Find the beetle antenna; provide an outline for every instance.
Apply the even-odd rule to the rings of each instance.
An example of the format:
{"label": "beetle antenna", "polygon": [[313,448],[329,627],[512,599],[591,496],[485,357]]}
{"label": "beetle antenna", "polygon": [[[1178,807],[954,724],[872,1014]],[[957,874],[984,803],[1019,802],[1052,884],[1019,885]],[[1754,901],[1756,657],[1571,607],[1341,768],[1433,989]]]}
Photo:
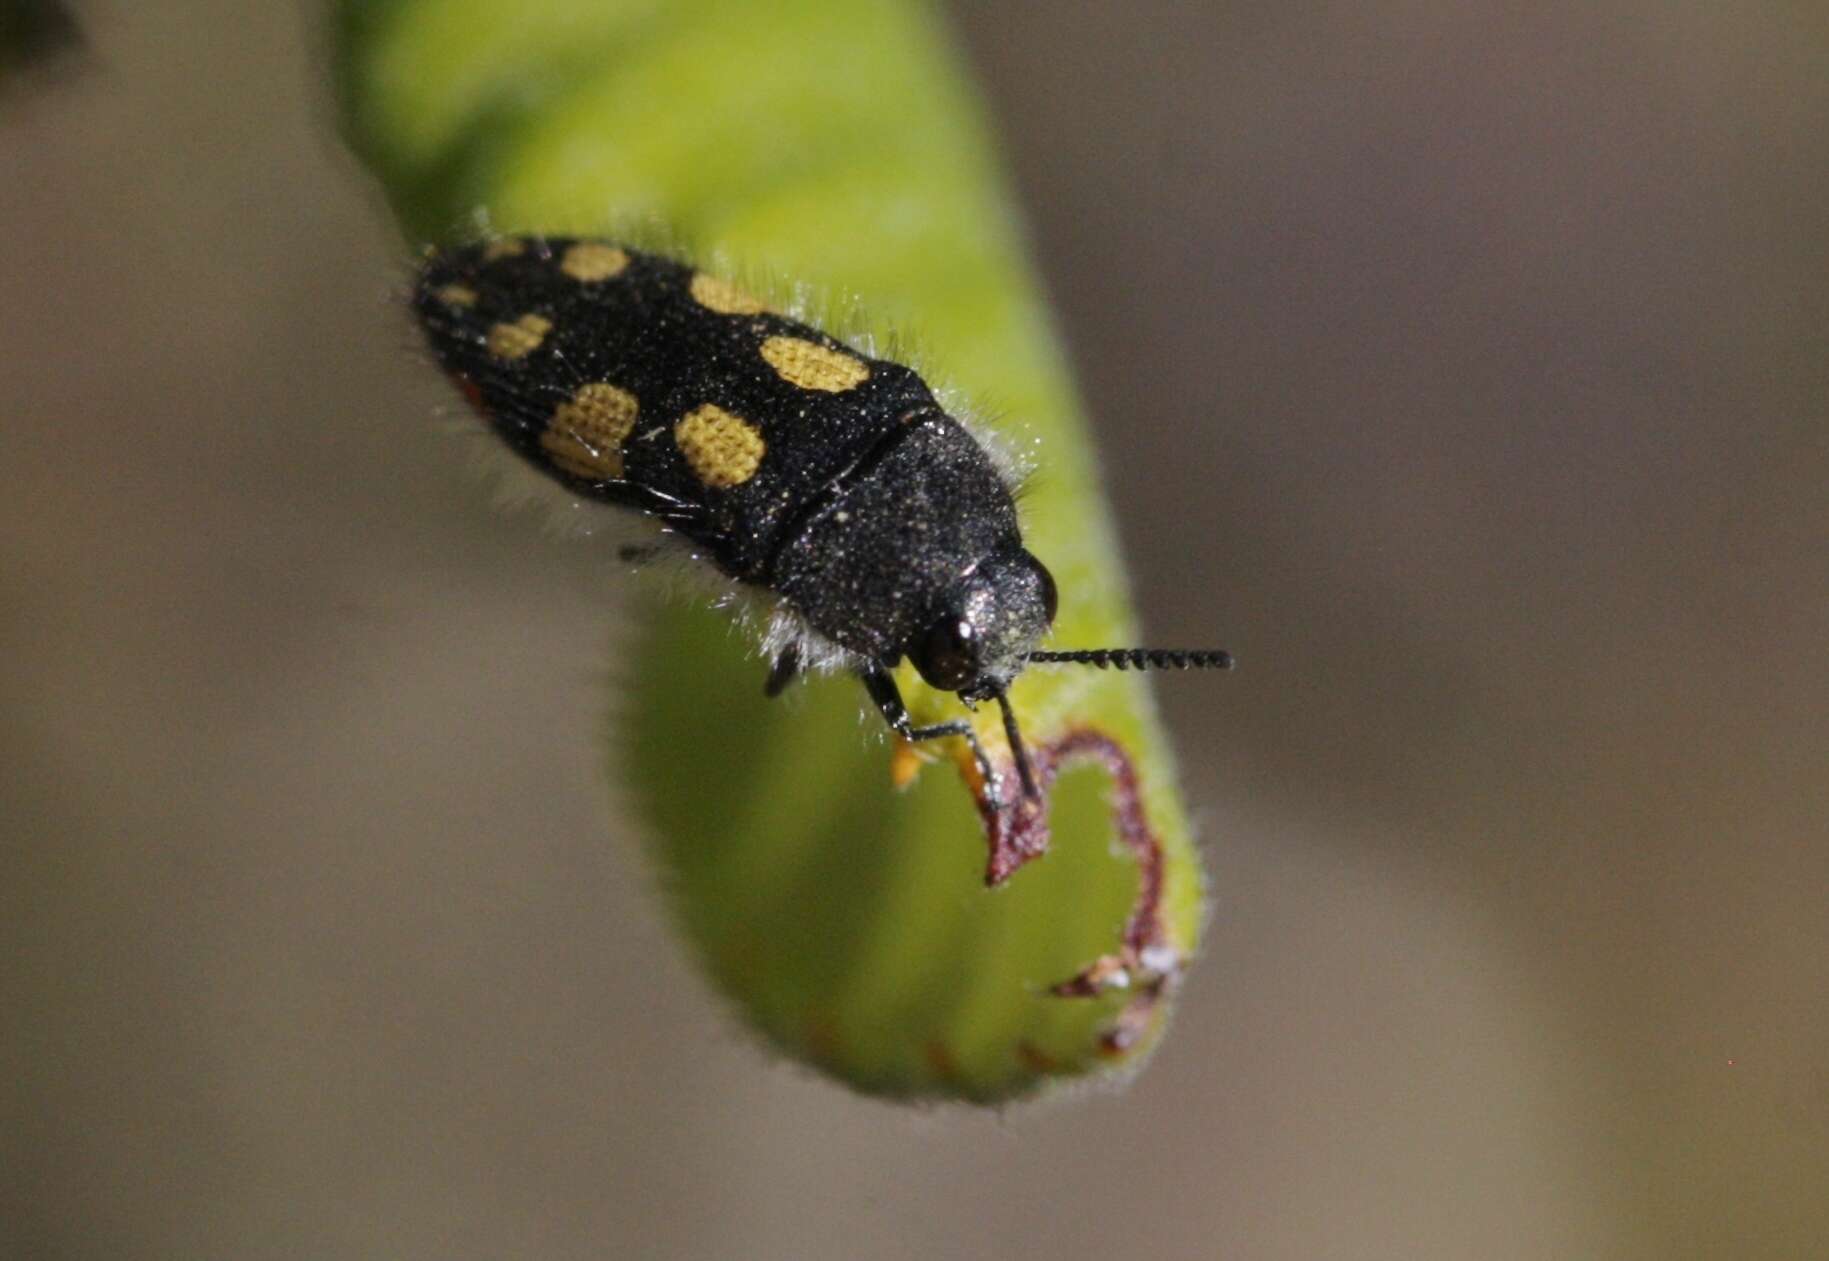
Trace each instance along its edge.
{"label": "beetle antenna", "polygon": [[1004,727],[1025,796],[1032,801],[1039,800],[1039,794],[1013,709],[1003,691],[994,694],[1002,712]]}
{"label": "beetle antenna", "polygon": [[1033,651],[1026,654],[1026,660],[1035,663],[1064,663],[1092,665],[1100,669],[1115,667],[1120,670],[1179,669],[1230,669],[1233,665],[1233,655],[1223,650],[1193,650],[1134,648],[1112,648],[1053,651]]}

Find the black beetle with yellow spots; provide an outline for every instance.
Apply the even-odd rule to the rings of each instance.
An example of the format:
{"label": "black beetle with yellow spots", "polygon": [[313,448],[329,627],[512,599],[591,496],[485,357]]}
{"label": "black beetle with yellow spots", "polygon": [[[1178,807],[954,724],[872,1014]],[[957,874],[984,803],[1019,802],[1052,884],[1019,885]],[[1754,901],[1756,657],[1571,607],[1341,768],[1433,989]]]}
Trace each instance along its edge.
{"label": "black beetle with yellow spots", "polygon": [[414,289],[413,306],[439,362],[503,440],[532,465],[580,496],[637,510],[688,541],[725,575],[770,597],[778,617],[767,689],[774,696],[806,666],[853,670],[890,726],[910,742],[956,736],[968,741],[995,810],[1007,803],[999,777],[966,719],[914,727],[890,671],[906,656],[931,686],[956,693],[968,707],[988,698],[999,702],[1024,800],[1035,802],[1035,782],[1006,693],[1011,680],[1031,661],[1125,667],[1227,667],[1225,652],[1142,649],[1037,650],[1055,615],[1056,589],[1047,568],[1024,548],[1009,479],[978,441],[941,407],[919,375],[905,365],[871,357],[761,303],[730,283],[673,259],[600,240],[509,236],[428,253]]}

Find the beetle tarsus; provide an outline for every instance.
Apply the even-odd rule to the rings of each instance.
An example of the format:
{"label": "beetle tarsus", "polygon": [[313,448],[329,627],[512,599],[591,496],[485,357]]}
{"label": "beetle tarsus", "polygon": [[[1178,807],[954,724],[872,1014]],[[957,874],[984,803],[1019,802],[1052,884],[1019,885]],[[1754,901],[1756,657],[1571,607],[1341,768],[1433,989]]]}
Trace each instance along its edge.
{"label": "beetle tarsus", "polygon": [[966,741],[985,784],[985,795],[994,810],[1002,810],[1003,802],[999,775],[993,767],[969,720],[958,719],[922,727],[914,726],[892,675],[880,665],[871,665],[858,673],[869,695],[892,730],[911,743],[956,736]]}

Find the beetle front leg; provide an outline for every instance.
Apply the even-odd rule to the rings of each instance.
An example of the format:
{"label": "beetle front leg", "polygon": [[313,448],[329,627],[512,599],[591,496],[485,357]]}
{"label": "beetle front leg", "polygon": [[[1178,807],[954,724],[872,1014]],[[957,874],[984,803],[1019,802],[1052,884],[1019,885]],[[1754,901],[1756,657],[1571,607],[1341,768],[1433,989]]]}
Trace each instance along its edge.
{"label": "beetle front leg", "polygon": [[859,677],[888,725],[902,738],[912,742],[958,736],[966,740],[985,783],[988,803],[994,812],[1002,809],[1001,780],[991,764],[969,721],[958,719],[922,727],[914,726],[892,675],[883,667],[873,664],[860,671]]}

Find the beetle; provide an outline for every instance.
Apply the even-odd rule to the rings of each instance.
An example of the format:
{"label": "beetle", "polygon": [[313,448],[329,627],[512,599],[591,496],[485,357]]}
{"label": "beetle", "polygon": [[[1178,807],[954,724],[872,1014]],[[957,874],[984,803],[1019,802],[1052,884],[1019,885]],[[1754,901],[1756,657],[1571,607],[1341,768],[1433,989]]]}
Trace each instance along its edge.
{"label": "beetle", "polygon": [[843,668],[855,673],[891,730],[911,743],[959,736],[968,743],[994,810],[1005,804],[1000,778],[967,718],[915,726],[891,672],[906,657],[929,686],[955,694],[969,710],[990,699],[998,704],[1024,800],[1040,797],[1007,689],[1030,663],[1061,662],[1125,668],[1229,668],[1232,657],[1221,650],[1104,649],[1040,650],[1059,604],[1053,576],[1024,545],[1010,476],[909,366],[866,353],[765,304],[730,282],[673,258],[611,241],[575,237],[507,236],[427,250],[413,288],[411,304],[436,359],[508,448],[577,496],[636,510],[685,539],[724,576],[763,594],[774,606],[765,692],[772,698],[807,668]]}

